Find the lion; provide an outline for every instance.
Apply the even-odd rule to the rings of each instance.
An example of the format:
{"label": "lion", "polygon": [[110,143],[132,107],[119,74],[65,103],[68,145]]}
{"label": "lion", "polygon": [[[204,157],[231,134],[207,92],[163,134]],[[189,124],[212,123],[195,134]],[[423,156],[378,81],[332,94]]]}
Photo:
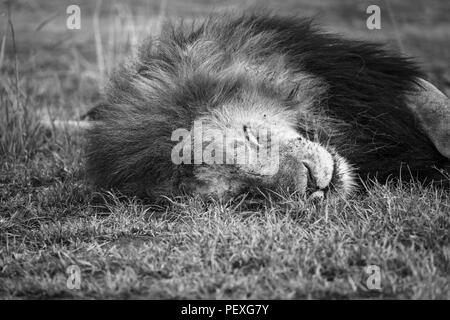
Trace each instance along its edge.
{"label": "lion", "polygon": [[394,177],[448,184],[444,171],[450,169],[450,104],[447,97],[424,79],[424,75],[413,60],[386,49],[380,44],[346,39],[323,32],[308,19],[281,16],[268,12],[246,11],[242,13],[224,13],[212,15],[203,22],[190,25],[174,24],[167,27],[159,39],[142,43],[136,58],[126,61],[112,74],[106,90],[106,103],[95,110],[95,118],[88,129],[85,153],[88,176],[97,188],[117,190],[124,194],[147,199],[156,199],[163,195],[196,194],[207,197],[227,198],[256,190],[272,190],[278,188],[310,198],[323,198],[334,195],[348,196],[366,179],[375,178],[382,182]]}

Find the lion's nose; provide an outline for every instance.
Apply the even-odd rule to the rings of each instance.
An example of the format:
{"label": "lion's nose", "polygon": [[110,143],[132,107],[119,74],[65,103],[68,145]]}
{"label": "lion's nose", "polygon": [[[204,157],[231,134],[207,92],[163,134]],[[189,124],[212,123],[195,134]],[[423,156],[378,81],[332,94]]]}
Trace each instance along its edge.
{"label": "lion's nose", "polygon": [[306,169],[307,177],[307,190],[310,194],[310,199],[315,198],[318,200],[325,198],[329,185],[326,180],[322,179],[319,175],[320,175],[317,170],[310,162],[306,161],[302,161],[302,163]]}

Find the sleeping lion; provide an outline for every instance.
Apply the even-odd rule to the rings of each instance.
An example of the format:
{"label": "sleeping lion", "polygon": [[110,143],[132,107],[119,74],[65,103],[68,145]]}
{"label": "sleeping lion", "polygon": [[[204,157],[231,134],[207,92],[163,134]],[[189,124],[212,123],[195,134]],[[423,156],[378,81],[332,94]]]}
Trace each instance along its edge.
{"label": "sleeping lion", "polygon": [[322,198],[337,195],[346,196],[356,189],[361,180],[372,178],[384,181],[390,178],[411,179],[449,185],[447,171],[450,167],[450,104],[447,97],[425,80],[423,74],[412,60],[389,51],[377,44],[346,39],[320,31],[307,20],[291,17],[283,17],[263,12],[247,11],[240,14],[225,13],[211,16],[200,24],[195,23],[188,27],[182,24],[167,27],[158,40],[145,42],[140,48],[138,56],[118,67],[108,83],[106,103],[91,112],[93,120],[87,131],[86,159],[88,175],[97,187],[118,190],[124,194],[149,199],[157,199],[160,195],[197,194],[208,197],[229,198],[245,192],[280,189],[314,198]]}

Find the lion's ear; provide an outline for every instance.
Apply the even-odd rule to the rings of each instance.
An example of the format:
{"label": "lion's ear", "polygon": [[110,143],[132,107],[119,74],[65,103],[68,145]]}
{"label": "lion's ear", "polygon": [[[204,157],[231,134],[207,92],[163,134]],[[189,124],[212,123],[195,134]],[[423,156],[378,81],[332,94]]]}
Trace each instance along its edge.
{"label": "lion's ear", "polygon": [[407,97],[408,103],[408,107],[412,110],[419,122],[422,129],[427,135],[441,154],[450,159],[450,99],[443,94],[443,93],[430,83],[422,79],[418,79],[418,84],[416,89],[411,95]]}

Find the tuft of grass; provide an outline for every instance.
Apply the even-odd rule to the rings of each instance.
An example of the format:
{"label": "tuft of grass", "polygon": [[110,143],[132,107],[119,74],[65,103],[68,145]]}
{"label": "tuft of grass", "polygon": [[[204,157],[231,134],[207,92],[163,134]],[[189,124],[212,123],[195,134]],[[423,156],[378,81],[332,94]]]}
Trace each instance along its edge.
{"label": "tuft of grass", "polygon": [[[369,183],[362,192],[347,200],[330,200],[319,206],[307,205],[292,195],[274,193],[257,202],[244,197],[228,203],[209,202],[193,197],[168,198],[165,205],[148,205],[113,193],[99,194],[85,181],[82,157],[83,136],[55,127],[41,127],[41,119],[75,119],[100,100],[101,82],[145,34],[159,35],[165,15],[189,17],[203,15],[211,7],[200,7],[198,2],[172,1],[136,1],[128,7],[118,2],[104,2],[100,4],[79,0],[83,14],[83,30],[79,32],[66,30],[58,12],[65,12],[65,3],[48,0],[41,2],[42,8],[22,6],[11,8],[10,23],[0,34],[0,298],[197,298],[228,299],[373,298],[450,299],[450,191],[414,183]],[[428,72],[445,91],[450,51],[443,49],[447,34],[432,31],[448,28],[448,20],[438,19],[447,2],[441,0],[436,10],[428,14],[438,22],[425,31],[400,19],[394,33],[385,25],[380,37],[395,40],[395,32],[401,34],[405,52],[415,52],[424,57],[431,57]],[[330,2],[285,1],[279,7],[290,11],[305,7],[308,13],[325,13],[334,27],[360,34],[368,31],[356,28],[362,4],[344,0],[340,11]],[[367,286],[366,266],[377,265],[381,272],[381,290],[370,290]],[[416,2],[397,1],[392,5],[397,18],[404,8],[411,15],[422,10]],[[68,288],[68,267],[73,265],[80,267],[81,289]],[[424,46],[423,33],[431,33]]]}

